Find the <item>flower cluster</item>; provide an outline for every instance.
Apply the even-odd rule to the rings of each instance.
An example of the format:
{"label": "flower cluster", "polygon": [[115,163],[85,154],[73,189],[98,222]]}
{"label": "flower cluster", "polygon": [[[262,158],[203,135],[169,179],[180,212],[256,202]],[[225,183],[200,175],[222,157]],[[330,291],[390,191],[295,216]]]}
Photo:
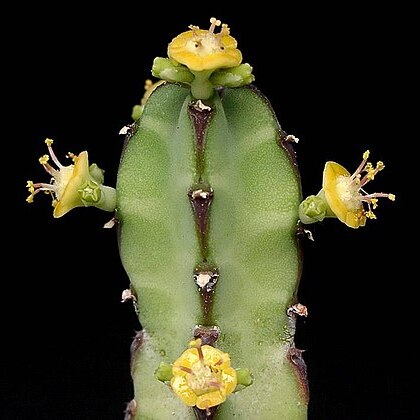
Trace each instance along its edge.
{"label": "flower cluster", "polygon": [[[216,87],[237,87],[247,85],[253,81],[252,68],[249,64],[242,64],[242,54],[237,47],[237,40],[230,35],[230,30],[227,24],[222,24],[220,20],[213,17],[210,20],[210,27],[207,31],[191,24],[188,30],[175,37],[168,45],[168,58],[157,57],[154,61],[152,72],[154,76],[167,81],[191,85],[191,93],[197,99],[209,99],[213,94]],[[221,30],[216,33],[216,28],[220,26]]]}
{"label": "flower cluster", "polygon": [[[213,17],[209,20],[211,24],[208,30],[201,29],[197,26],[192,25],[188,26],[190,30],[182,33],[173,39],[168,48],[168,57],[186,66],[193,71],[211,70],[238,66],[242,60],[242,54],[237,48],[237,41],[230,34],[230,30],[227,24],[222,24],[221,21]],[[215,30],[217,26],[221,26],[221,31],[217,34]]]}
{"label": "flower cluster", "polygon": [[367,151],[363,155],[363,160],[352,175],[342,166],[335,162],[327,162],[324,169],[322,189],[317,196],[310,196],[301,203],[299,210],[300,218],[303,223],[312,223],[323,220],[326,217],[335,217],[348,226],[353,228],[357,228],[365,225],[367,219],[376,219],[376,215],[373,211],[378,207],[378,198],[387,198],[392,201],[395,201],[395,195],[388,193],[367,193],[364,188],[369,182],[373,180],[377,174],[385,168],[384,162],[378,161],[375,166],[368,160],[371,152]]}
{"label": "flower cluster", "polygon": [[[103,185],[103,171],[95,164],[89,165],[88,154],[86,150],[77,155],[70,153],[66,156],[71,159],[73,163],[66,166],[61,164],[54,152],[52,148],[53,140],[48,138],[45,141],[49,153],[40,157],[39,161],[51,178],[50,183],[35,183],[31,180],[27,181],[27,187],[29,194],[26,200],[28,203],[32,203],[36,195],[42,191],[51,196],[54,209],[53,216],[57,218],[62,216],[74,208],[79,207],[94,206],[107,211],[114,211],[116,204],[116,194],[114,189]],[[55,164],[56,168],[49,163],[50,159]]]}
{"label": "flower cluster", "polygon": [[174,363],[172,369],[172,376],[170,384],[176,395],[188,406],[196,406],[200,409],[206,409],[223,403],[230,394],[235,390],[237,383],[237,375],[236,370],[231,367],[229,354],[221,351],[209,345],[202,345],[201,338],[190,342],[190,348],[185,351]]}

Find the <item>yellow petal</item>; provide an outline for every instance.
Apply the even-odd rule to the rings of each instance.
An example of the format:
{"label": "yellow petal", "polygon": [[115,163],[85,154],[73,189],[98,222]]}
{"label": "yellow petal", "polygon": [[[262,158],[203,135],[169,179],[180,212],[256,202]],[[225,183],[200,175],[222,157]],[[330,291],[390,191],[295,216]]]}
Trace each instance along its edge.
{"label": "yellow petal", "polygon": [[209,345],[205,345],[201,347],[204,359],[205,364],[208,366],[212,366],[219,362],[219,360],[223,359],[223,356],[226,354],[221,351]]}
{"label": "yellow petal", "polygon": [[351,175],[344,167],[337,163],[331,161],[326,163],[323,175],[323,189],[325,193],[325,197],[330,208],[337,218],[348,226],[353,228],[357,228],[360,226],[364,226],[366,219],[363,214],[363,207],[361,202],[360,205],[357,209],[349,209],[342,199],[337,189],[337,182],[340,176],[350,177]]}
{"label": "yellow petal", "polygon": [[188,406],[192,406],[196,405],[197,399],[196,395],[188,385],[185,377],[181,376],[174,376],[171,380],[171,386],[173,390],[182,401]]}
{"label": "yellow petal", "polygon": [[79,197],[78,190],[82,184],[84,184],[86,180],[90,178],[89,169],[88,155],[87,151],[82,151],[79,155],[75,163],[72,175],[70,179],[54,209],[53,216],[57,218],[61,217],[75,207],[85,206]]}
{"label": "yellow petal", "polygon": [[[186,66],[193,71],[213,70],[221,68],[226,68],[238,66],[242,61],[242,54],[236,47],[238,42],[230,35],[219,36],[211,34],[206,30],[196,30],[194,31],[187,31],[182,33],[172,40],[168,47],[168,56],[174,60]],[[199,43],[201,38],[203,41],[203,47]]]}
{"label": "yellow petal", "polygon": [[210,392],[197,397],[196,406],[200,409],[204,410],[211,407],[218,405],[222,403],[226,400],[226,396],[222,394],[219,390],[211,392]]}
{"label": "yellow petal", "polygon": [[184,376],[188,373],[183,370],[179,369],[179,367],[183,367],[188,369],[192,369],[193,364],[197,363],[199,360],[198,352],[196,348],[192,348],[185,350],[182,354],[173,364],[173,375]]}
{"label": "yellow petal", "polygon": [[225,387],[225,392],[226,396],[227,396],[232,393],[235,389],[237,385],[237,375],[236,370],[230,367],[231,368],[224,369],[222,373],[222,382],[224,383]]}

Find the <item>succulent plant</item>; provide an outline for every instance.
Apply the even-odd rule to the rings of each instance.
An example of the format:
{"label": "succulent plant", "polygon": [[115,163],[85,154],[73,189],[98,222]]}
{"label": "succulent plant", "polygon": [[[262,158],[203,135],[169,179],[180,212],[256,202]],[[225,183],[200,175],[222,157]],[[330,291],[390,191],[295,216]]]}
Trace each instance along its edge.
{"label": "succulent plant", "polygon": [[[379,197],[395,200],[393,193],[366,193],[364,187],[385,167],[381,161],[374,165],[368,162],[369,151],[364,152],[362,162],[353,174],[335,162],[326,162],[320,192],[303,200],[296,157],[292,145],[299,140],[282,129],[268,100],[252,83],[254,79],[251,64],[242,63],[242,55],[227,25],[212,17],[208,31],[192,25],[168,44],[168,57],[154,59],[152,73],[159,81],[147,81],[145,97],[133,110],[133,123],[123,129],[126,139],[121,159],[116,189],[104,185],[104,172],[95,164],[89,164],[88,153],[69,154],[72,164],[64,167],[52,151],[52,139],[45,139],[49,154],[38,159],[52,179],[49,183],[27,183],[30,204],[41,190],[52,196],[55,217],[61,217],[73,208],[92,206],[114,213],[108,227],[117,226],[121,259],[130,280],[130,289],[123,290],[122,301],[132,300],[142,326],[133,343],[131,365],[135,394],[127,409],[127,419],[210,418],[303,419],[307,417],[308,391],[305,360],[294,342],[296,318],[309,315],[307,309],[296,297],[303,263],[298,241],[308,232],[304,225],[334,218],[352,228],[364,226],[367,219],[374,219]],[[50,158],[58,169],[48,164]]]}

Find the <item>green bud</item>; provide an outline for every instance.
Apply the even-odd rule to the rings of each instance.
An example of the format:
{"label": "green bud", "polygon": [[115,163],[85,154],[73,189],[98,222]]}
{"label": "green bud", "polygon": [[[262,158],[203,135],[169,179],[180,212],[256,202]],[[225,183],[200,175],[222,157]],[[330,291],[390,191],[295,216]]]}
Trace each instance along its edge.
{"label": "green bud", "polygon": [[309,224],[321,221],[327,216],[328,206],[325,200],[321,196],[309,195],[299,206],[299,217],[303,224]]}
{"label": "green bud", "polygon": [[171,365],[164,362],[161,362],[158,368],[156,369],[155,374],[156,379],[157,379],[162,382],[166,382],[170,381],[173,375],[172,372],[172,367]]}
{"label": "green bud", "polygon": [[194,75],[190,72],[188,68],[167,58],[158,57],[154,59],[152,70],[152,75],[158,78],[171,82],[176,82],[190,84],[194,80]]}
{"label": "green bud", "polygon": [[104,180],[104,170],[100,169],[96,163],[92,163],[89,167],[89,172],[92,177],[96,181],[100,184],[103,184]]}
{"label": "green bud", "polygon": [[237,376],[237,381],[238,385],[242,385],[246,387],[252,384],[253,383],[253,379],[249,369],[245,368],[240,368],[236,370]]}
{"label": "green bud", "polygon": [[236,67],[220,70],[215,71],[210,78],[210,80],[214,86],[234,87],[238,87],[246,85],[251,83],[256,79],[252,73],[253,68],[247,62],[246,64],[242,64]]}
{"label": "green bud", "polygon": [[140,117],[143,111],[144,106],[138,104],[133,107],[131,116],[134,121],[137,121]]}

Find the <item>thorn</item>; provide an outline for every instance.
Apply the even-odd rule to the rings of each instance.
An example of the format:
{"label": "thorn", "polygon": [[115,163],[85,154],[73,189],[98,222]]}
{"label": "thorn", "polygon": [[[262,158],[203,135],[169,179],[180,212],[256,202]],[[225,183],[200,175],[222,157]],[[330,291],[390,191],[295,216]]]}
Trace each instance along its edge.
{"label": "thorn", "polygon": [[111,219],[103,225],[103,228],[108,229],[110,229],[114,227],[116,223],[116,218],[114,217]]}
{"label": "thorn", "polygon": [[201,112],[202,111],[212,111],[212,107],[205,105],[200,99],[196,101],[193,106],[196,110]]}
{"label": "thorn", "polygon": [[201,189],[194,190],[190,192],[191,199],[198,199],[196,198],[208,199],[212,197],[213,195],[213,189],[211,188],[207,191],[200,188]]}
{"label": "thorn", "polygon": [[132,399],[127,405],[125,411],[124,410],[125,417],[124,415],[124,420],[134,420],[136,414],[136,410],[137,406],[135,399]]}
{"label": "thorn", "polygon": [[124,290],[123,290],[121,298],[122,298],[121,303],[124,303],[130,300],[132,301],[135,312],[138,316],[139,312],[137,301],[137,297],[132,293],[131,289],[126,289]]}
{"label": "thorn", "polygon": [[287,314],[288,316],[292,316],[292,314],[295,314],[301,316],[307,317],[308,315],[308,311],[306,306],[300,303],[296,303],[288,308],[287,310]]}
{"label": "thorn", "polygon": [[314,239],[313,235],[311,231],[307,229],[303,229],[303,233],[306,235],[309,240],[314,241]]}
{"label": "thorn", "polygon": [[305,229],[304,226],[304,224],[299,220],[297,224],[297,229],[296,233],[298,238],[300,239],[303,237],[307,238],[312,241],[314,241],[314,237],[312,233],[309,229]]}
{"label": "thorn", "polygon": [[287,135],[285,139],[285,141],[293,142],[297,144],[298,142],[299,144],[299,138],[295,137],[297,136],[291,135]]}
{"label": "thorn", "polygon": [[124,135],[128,134],[129,131],[131,127],[129,126],[131,125],[127,125],[123,127],[122,127],[119,132],[118,134],[120,135]]}
{"label": "thorn", "polygon": [[213,290],[218,280],[219,274],[215,271],[199,271],[194,274],[194,281],[201,291],[203,289],[207,292],[209,292]]}
{"label": "thorn", "polygon": [[118,134],[120,135],[124,135],[131,136],[135,133],[136,129],[136,123],[134,122],[135,123],[125,125],[125,126],[121,128]]}
{"label": "thorn", "polygon": [[124,289],[122,293],[122,298],[121,303],[124,303],[130,300],[133,300],[135,303],[137,299],[135,296],[132,292],[131,289]]}
{"label": "thorn", "polygon": [[122,127],[119,132],[118,134],[121,135],[125,135],[129,132],[130,126],[127,125],[127,126]]}

